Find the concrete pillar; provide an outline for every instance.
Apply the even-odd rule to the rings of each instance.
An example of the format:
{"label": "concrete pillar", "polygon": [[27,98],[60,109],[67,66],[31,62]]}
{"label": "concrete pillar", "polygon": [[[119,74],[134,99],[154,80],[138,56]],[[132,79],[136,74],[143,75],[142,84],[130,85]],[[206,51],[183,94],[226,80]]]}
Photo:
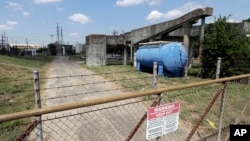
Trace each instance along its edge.
{"label": "concrete pillar", "polygon": [[86,37],[86,64],[89,66],[101,66],[106,65],[106,35],[102,35],[98,34],[99,35],[90,35]]}
{"label": "concrete pillar", "polygon": [[188,53],[189,56],[190,46],[190,32],[192,24],[191,23],[187,23],[183,25],[184,31],[183,43]]}
{"label": "concrete pillar", "polygon": [[202,17],[201,20],[201,27],[200,40],[199,49],[199,53],[198,57],[201,58],[202,54],[202,52],[204,44],[204,37],[205,23],[205,17]]}
{"label": "concrete pillar", "polygon": [[190,32],[192,25],[191,23],[187,23],[183,25],[184,31],[183,43],[187,51],[188,55],[188,61],[186,65],[185,70],[184,76],[186,77],[188,72],[188,68],[190,63],[190,56],[191,58],[190,53]]}
{"label": "concrete pillar", "polygon": [[136,67],[137,62],[136,61],[136,54],[137,48],[135,46],[134,48],[133,52],[134,50],[133,56],[133,60],[134,58],[133,63],[134,67]]}
{"label": "concrete pillar", "polygon": [[123,65],[127,65],[127,45],[124,46],[123,60]]}

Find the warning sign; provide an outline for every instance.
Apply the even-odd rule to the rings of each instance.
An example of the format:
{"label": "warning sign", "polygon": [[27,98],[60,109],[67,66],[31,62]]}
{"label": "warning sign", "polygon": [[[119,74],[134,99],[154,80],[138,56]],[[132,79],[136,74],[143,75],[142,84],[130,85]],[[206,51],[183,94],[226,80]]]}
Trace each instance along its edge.
{"label": "warning sign", "polygon": [[149,140],[177,130],[178,126],[179,114],[180,107],[180,103],[178,102],[173,102],[175,103],[166,104],[150,108],[147,113],[147,120],[146,139]]}

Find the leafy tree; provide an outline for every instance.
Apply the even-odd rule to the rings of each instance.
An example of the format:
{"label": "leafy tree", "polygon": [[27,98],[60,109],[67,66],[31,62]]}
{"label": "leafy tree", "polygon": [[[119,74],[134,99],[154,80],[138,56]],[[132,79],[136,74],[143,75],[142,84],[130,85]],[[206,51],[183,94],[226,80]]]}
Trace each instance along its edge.
{"label": "leafy tree", "polygon": [[219,18],[215,20],[214,24],[210,24],[206,30],[205,33],[204,47],[202,57],[202,66],[203,64],[202,73],[202,77],[205,78],[214,78],[215,76],[217,58],[220,57],[222,58],[220,77],[224,77],[233,75],[235,74],[233,69],[232,68],[235,64],[234,60],[232,59],[236,56],[239,57],[243,57],[249,55],[250,53],[250,45],[249,38],[247,38],[245,34],[237,28],[236,24],[226,22],[227,20],[230,16],[226,17],[224,17],[220,16]]}
{"label": "leafy tree", "polygon": [[50,55],[57,55],[57,48],[55,44],[51,43],[48,45],[48,48]]}

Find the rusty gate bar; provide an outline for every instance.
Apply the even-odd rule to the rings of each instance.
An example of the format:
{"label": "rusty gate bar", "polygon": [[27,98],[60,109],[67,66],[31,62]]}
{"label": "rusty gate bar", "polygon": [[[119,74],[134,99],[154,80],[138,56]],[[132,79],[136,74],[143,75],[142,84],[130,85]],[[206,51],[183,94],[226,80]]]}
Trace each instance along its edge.
{"label": "rusty gate bar", "polygon": [[29,126],[25,131],[24,133],[19,136],[16,140],[17,141],[21,141],[25,140],[26,137],[29,136],[32,131],[37,127],[38,123],[38,121],[36,120],[30,125]]}
{"label": "rusty gate bar", "polygon": [[[126,140],[124,141],[130,141],[131,139],[142,124],[146,119],[147,117],[147,111],[142,117],[135,127],[128,136]],[[161,98],[159,99],[157,98],[151,105],[150,107],[156,106],[159,102],[160,100],[161,102]]]}
{"label": "rusty gate bar", "polygon": [[220,141],[221,139],[221,133],[222,129],[223,119],[225,107],[225,96],[226,90],[224,90],[221,94],[220,109],[220,114],[219,121],[218,126],[219,124],[218,129],[218,130],[217,133],[218,131],[217,141]]}
{"label": "rusty gate bar", "polygon": [[[134,128],[130,133],[125,141],[130,141],[139,128],[146,119],[147,117],[147,111],[142,117],[135,127]],[[152,88],[155,89],[157,88],[157,78],[156,80],[157,74],[157,62],[154,62],[153,65],[153,71],[152,84]],[[156,100],[152,103],[150,107],[153,107],[159,104],[160,104],[162,98],[160,94],[158,94],[158,96]]]}
{"label": "rusty gate bar", "polygon": [[219,96],[219,95],[225,91],[227,84],[228,83],[224,82],[221,87],[217,92],[216,94],[210,102],[206,109],[205,110],[205,111],[201,116],[200,118],[191,131],[186,139],[186,141],[190,141],[190,140],[198,127],[203,120],[206,116],[208,112],[209,112],[216,100]]}
{"label": "rusty gate bar", "polygon": [[211,80],[193,83],[176,86],[165,88],[158,88],[156,89],[143,91],[137,92],[126,93],[122,95],[109,96],[109,97],[95,99],[87,101],[76,102],[67,104],[63,104],[58,106],[48,107],[40,109],[29,110],[20,112],[7,114],[3,115],[0,115],[0,123],[6,121],[8,121],[23,118],[51,113],[56,112],[68,110],[85,107],[95,105],[107,103],[122,100],[140,97],[150,95],[156,95],[160,93],[166,92],[183,89],[194,87],[196,87],[210,84],[217,83],[225,82],[250,77],[250,74],[243,74],[245,75],[240,75],[231,77],[223,78],[215,80]]}

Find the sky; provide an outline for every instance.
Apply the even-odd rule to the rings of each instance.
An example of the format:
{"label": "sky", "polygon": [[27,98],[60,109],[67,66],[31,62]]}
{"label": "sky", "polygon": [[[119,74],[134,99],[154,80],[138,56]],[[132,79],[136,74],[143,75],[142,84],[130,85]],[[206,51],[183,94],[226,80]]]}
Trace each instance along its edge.
{"label": "sky", "polygon": [[119,34],[121,34],[142,27],[177,18],[195,9],[205,7],[211,7],[214,9],[213,16],[206,18],[206,23],[210,23],[220,16],[227,16],[231,15],[228,21],[231,22],[239,22],[250,17],[250,7],[249,9],[250,0],[170,0],[172,1],[164,0],[0,0],[0,42],[2,39],[2,34],[8,38],[8,42],[13,44],[18,43],[26,43],[26,41],[30,44],[46,45],[57,40],[57,26],[58,24],[61,39],[61,30],[63,37],[63,43],[68,44],[85,43],[85,37],[90,34],[103,34],[112,35],[115,30]]}

